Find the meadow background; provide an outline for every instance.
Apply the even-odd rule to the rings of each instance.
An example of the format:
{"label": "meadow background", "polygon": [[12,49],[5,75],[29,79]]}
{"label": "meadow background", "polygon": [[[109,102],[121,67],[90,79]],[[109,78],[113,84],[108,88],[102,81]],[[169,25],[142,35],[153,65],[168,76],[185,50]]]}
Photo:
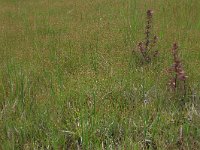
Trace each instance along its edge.
{"label": "meadow background", "polygon": [[[200,1],[196,0],[67,0],[0,0],[0,133],[0,149],[4,150],[17,149],[117,149],[196,149],[200,149],[200,106],[199,102],[200,90]],[[166,71],[172,64],[171,46],[176,41],[179,45],[179,51],[187,76],[187,81],[190,92],[187,96],[189,100],[183,110],[179,105],[179,99],[169,92],[167,85],[169,78]],[[157,46],[160,55],[152,62],[142,66],[137,64],[137,58],[133,51],[137,50],[137,45],[144,37],[146,18],[146,12],[149,8],[154,11],[153,20],[153,31],[159,38]]]}

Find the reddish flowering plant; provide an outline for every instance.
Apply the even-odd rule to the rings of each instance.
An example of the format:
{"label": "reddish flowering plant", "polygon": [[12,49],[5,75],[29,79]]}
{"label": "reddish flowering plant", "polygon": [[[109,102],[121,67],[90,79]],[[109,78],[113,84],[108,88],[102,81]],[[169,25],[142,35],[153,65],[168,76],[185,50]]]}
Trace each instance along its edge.
{"label": "reddish flowering plant", "polygon": [[183,84],[181,85],[185,90],[185,82],[187,77],[184,70],[181,62],[178,55],[178,47],[177,43],[174,43],[172,48],[173,64],[171,68],[169,68],[169,73],[171,74],[171,78],[169,82],[170,87],[174,90],[178,88],[178,83]]}
{"label": "reddish flowering plant", "polygon": [[147,21],[145,29],[145,41],[143,42],[139,42],[138,47],[139,50],[142,55],[143,58],[145,62],[149,63],[153,58],[158,56],[158,51],[153,48],[156,46],[158,39],[158,37],[154,35],[152,38],[152,26],[153,12],[152,10],[148,10],[147,13]]}

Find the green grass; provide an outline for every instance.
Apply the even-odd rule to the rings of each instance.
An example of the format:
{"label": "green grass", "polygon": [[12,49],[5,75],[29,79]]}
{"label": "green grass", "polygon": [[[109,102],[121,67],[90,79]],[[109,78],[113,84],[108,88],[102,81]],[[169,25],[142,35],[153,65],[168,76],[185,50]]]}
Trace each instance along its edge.
{"label": "green grass", "polygon": [[[155,2],[151,0],[31,0],[0,0],[0,111],[0,150],[15,149],[115,149],[128,149],[133,150],[146,149],[149,140],[149,149],[200,149],[200,106],[199,102],[200,90],[200,53],[199,49],[200,29],[200,0],[175,0],[171,1],[159,0]],[[180,109],[180,100],[167,90],[168,77],[165,71],[172,65],[171,47],[174,42],[178,42],[184,68],[188,77],[187,81],[191,92],[186,96],[189,100],[184,108]],[[147,8],[154,10],[154,31],[159,37],[158,47],[160,55],[156,60],[149,64],[141,66],[136,63],[137,57],[131,53],[140,41],[144,39],[145,20]],[[180,131],[182,125],[182,142],[180,145]]]}

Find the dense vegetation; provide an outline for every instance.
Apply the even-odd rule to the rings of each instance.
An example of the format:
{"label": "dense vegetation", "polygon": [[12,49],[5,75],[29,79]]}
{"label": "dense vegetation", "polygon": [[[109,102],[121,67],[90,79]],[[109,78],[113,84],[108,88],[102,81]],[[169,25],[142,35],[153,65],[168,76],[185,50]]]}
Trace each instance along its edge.
{"label": "dense vegetation", "polygon": [[[0,113],[0,150],[15,149],[84,149],[138,149],[200,149],[200,73],[200,12],[200,0],[175,0],[171,1],[161,0],[104,0],[0,0]],[[147,10],[154,10],[151,19],[151,33],[155,34],[158,38],[154,45],[157,55],[151,54],[151,60],[146,61],[147,53],[143,53],[145,40],[147,40],[148,18]],[[180,84],[176,83],[178,79],[185,82]]]}

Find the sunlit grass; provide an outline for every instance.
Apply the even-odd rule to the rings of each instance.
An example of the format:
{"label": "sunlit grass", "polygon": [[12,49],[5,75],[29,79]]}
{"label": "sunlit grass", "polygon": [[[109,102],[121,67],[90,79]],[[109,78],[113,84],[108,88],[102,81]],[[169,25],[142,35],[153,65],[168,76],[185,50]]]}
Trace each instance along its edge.
{"label": "sunlit grass", "polygon": [[[200,149],[200,128],[199,108],[200,84],[200,55],[199,47],[200,31],[200,16],[198,12],[200,7],[200,1],[196,0],[169,1],[161,0],[156,1],[150,0],[87,0],[83,1],[77,0],[29,0],[25,1],[19,0],[0,0],[0,7],[0,109],[0,149],[133,149],[188,149]],[[181,110],[176,99],[167,89],[168,78],[166,71],[172,63],[171,48],[174,42],[179,43],[180,55],[185,70],[188,77],[187,81],[190,91],[187,96],[190,101]],[[131,52],[136,49],[139,42],[144,39],[146,10],[154,9],[153,32],[159,37],[157,45],[160,55],[156,60],[148,64],[140,65],[136,63],[138,58]]]}

